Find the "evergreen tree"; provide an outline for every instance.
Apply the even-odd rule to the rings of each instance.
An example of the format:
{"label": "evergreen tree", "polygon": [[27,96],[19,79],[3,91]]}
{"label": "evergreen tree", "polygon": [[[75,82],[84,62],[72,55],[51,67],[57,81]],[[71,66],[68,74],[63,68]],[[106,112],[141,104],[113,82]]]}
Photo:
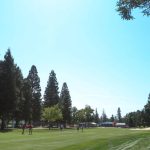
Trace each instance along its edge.
{"label": "evergreen tree", "polygon": [[144,120],[146,120],[145,116],[146,118],[144,108],[141,112],[141,126],[145,127],[146,123],[145,125],[146,121]]}
{"label": "evergreen tree", "polygon": [[63,121],[66,123],[70,123],[71,121],[71,111],[72,103],[71,98],[67,84],[68,83],[63,83],[62,89],[60,95],[60,107],[62,111],[63,117]]}
{"label": "evergreen tree", "polygon": [[112,115],[110,119],[111,122],[114,122],[115,120],[114,115]]}
{"label": "evergreen tree", "polygon": [[0,86],[0,111],[2,123],[1,125],[1,129],[4,129],[6,120],[8,120],[10,116],[14,116],[14,114],[16,106],[16,93],[15,89],[16,85],[15,80],[15,69],[14,60],[9,49],[8,50],[4,56],[4,60],[5,61],[1,62],[1,70],[0,77],[1,81]]}
{"label": "evergreen tree", "polygon": [[37,67],[33,65],[31,68],[31,71],[30,69],[29,74],[27,78],[29,82],[31,87],[32,97],[31,103],[32,107],[32,120],[35,121],[40,121],[41,113],[41,90],[40,83],[40,79],[38,75],[38,73],[36,68]]}
{"label": "evergreen tree", "polygon": [[49,81],[48,79],[46,90],[45,88],[44,101],[45,99],[44,104],[45,107],[50,107],[55,105],[59,103],[59,95],[58,88],[59,90],[58,85],[58,84],[55,72],[53,71],[55,70],[52,70],[49,76]]}
{"label": "evergreen tree", "polygon": [[136,127],[136,112],[131,112],[127,114],[126,114],[125,118],[127,126],[128,124],[129,126],[130,127]]}
{"label": "evergreen tree", "polygon": [[148,102],[147,103],[144,107],[145,117],[145,121],[147,126],[150,126],[150,93],[148,97]]}
{"label": "evergreen tree", "polygon": [[143,122],[142,115],[142,111],[138,110],[136,112],[136,127],[138,127],[142,126]]}
{"label": "evergreen tree", "polygon": [[101,118],[102,122],[106,122],[108,119],[104,109],[103,110]]}
{"label": "evergreen tree", "polygon": [[122,122],[121,110],[119,106],[117,112],[117,117],[119,122]]}
{"label": "evergreen tree", "polygon": [[96,123],[99,123],[99,115],[97,111],[97,107],[95,111],[95,115],[94,119]]}
{"label": "evergreen tree", "polygon": [[2,129],[4,129],[5,125],[5,121],[7,113],[7,102],[5,100],[5,93],[6,87],[5,86],[6,82],[5,84],[6,80],[5,82],[5,77],[4,62],[2,61],[0,61],[0,117],[2,121],[1,128]]}
{"label": "evergreen tree", "polygon": [[140,110],[135,111],[137,112],[131,112],[127,114],[126,113],[125,120],[126,124],[130,126],[131,127],[139,127],[144,126],[145,128],[145,124],[147,126],[149,126],[148,122],[146,121],[149,121],[147,117],[149,117],[145,114],[144,110],[140,111]]}
{"label": "evergreen tree", "polygon": [[15,71],[16,88],[16,105],[15,114],[14,118],[16,122],[16,126],[20,125],[19,124],[19,121],[23,119],[22,116],[23,104],[24,100],[23,93],[23,76],[21,71],[19,67],[16,66]]}
{"label": "evergreen tree", "polygon": [[23,109],[23,119],[24,119],[26,123],[31,123],[32,119],[32,91],[30,83],[28,79],[26,78],[24,79],[23,94],[24,98]]}
{"label": "evergreen tree", "polygon": [[72,107],[71,114],[72,112],[72,118],[71,119],[73,124],[76,123],[77,123],[77,116],[76,116],[78,109],[76,107]]}

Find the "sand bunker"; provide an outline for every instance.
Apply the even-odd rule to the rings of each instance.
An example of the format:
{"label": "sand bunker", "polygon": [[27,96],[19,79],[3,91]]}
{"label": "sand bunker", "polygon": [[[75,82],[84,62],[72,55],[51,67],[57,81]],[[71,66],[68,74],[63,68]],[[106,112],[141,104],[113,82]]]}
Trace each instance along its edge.
{"label": "sand bunker", "polygon": [[150,127],[146,128],[139,128],[129,129],[132,130],[150,130]]}

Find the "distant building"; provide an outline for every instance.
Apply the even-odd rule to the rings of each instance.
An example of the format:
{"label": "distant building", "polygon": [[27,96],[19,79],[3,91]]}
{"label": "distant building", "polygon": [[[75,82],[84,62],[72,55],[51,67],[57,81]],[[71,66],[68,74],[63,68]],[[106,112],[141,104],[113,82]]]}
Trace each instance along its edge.
{"label": "distant building", "polygon": [[82,126],[86,128],[91,127],[97,127],[98,126],[97,123],[93,122],[82,122],[84,123],[79,123],[79,127],[83,127]]}
{"label": "distant building", "polygon": [[113,127],[113,122],[103,122],[99,124],[99,126],[104,127]]}
{"label": "distant building", "polygon": [[103,122],[99,124],[99,126],[104,127],[117,127],[126,128],[127,127],[126,123],[122,123],[110,122]]}

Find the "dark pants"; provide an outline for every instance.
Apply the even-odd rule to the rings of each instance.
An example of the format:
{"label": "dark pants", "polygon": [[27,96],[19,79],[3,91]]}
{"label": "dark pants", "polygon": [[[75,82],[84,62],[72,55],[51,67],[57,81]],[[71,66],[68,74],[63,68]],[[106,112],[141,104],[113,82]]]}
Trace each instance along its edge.
{"label": "dark pants", "polygon": [[29,128],[29,135],[32,135],[32,128]]}
{"label": "dark pants", "polygon": [[25,128],[22,128],[22,134],[24,134],[24,132]]}

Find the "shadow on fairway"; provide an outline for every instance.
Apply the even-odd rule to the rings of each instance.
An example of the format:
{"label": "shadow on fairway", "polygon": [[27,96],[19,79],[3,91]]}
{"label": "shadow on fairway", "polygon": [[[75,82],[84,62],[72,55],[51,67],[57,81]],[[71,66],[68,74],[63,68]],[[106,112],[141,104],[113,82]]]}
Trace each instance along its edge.
{"label": "shadow on fairway", "polygon": [[4,133],[11,132],[14,130],[12,129],[3,129],[5,130],[0,130],[0,133]]}

